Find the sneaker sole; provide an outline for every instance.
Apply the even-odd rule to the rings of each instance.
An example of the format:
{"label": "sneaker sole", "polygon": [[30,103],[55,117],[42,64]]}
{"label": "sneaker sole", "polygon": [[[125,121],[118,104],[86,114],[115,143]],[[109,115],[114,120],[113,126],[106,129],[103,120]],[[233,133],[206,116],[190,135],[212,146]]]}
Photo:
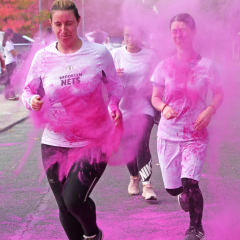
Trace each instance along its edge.
{"label": "sneaker sole", "polygon": [[145,200],[157,200],[157,198],[156,198],[152,196],[153,197],[151,197],[147,199],[145,197]]}
{"label": "sneaker sole", "polygon": [[142,197],[145,198],[145,200],[157,200],[157,198],[153,196],[149,197],[151,198],[146,198],[143,194]]}
{"label": "sneaker sole", "polygon": [[139,193],[129,193],[128,191],[129,195],[139,195]]}

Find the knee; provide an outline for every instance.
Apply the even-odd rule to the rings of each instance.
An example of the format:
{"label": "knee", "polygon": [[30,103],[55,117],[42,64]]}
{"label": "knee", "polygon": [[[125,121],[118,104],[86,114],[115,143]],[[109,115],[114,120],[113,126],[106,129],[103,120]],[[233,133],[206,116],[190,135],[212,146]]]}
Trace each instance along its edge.
{"label": "knee", "polygon": [[64,201],[67,208],[70,212],[75,212],[77,210],[81,209],[84,205],[85,199],[83,197],[79,196],[75,197],[77,196],[67,196],[69,197],[64,197]]}
{"label": "knee", "polygon": [[183,190],[183,188],[181,187],[174,189],[166,189],[166,190],[170,195],[175,196],[179,195]]}
{"label": "knee", "polygon": [[198,181],[188,178],[182,178],[182,184],[183,188],[190,189],[197,189],[199,188]]}
{"label": "knee", "polygon": [[64,201],[63,200],[62,198],[61,200],[57,200],[58,208],[59,208],[59,212],[60,216],[64,216],[69,213],[68,212],[67,206],[66,206]]}

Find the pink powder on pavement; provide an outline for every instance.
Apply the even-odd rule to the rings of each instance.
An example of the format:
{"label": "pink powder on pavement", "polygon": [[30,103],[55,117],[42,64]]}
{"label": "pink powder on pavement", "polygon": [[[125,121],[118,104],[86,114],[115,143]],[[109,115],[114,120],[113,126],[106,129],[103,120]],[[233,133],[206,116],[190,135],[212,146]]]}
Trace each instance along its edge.
{"label": "pink powder on pavement", "polygon": [[19,145],[23,144],[24,143],[8,143],[4,144],[0,144],[0,148],[2,146],[6,146]]}

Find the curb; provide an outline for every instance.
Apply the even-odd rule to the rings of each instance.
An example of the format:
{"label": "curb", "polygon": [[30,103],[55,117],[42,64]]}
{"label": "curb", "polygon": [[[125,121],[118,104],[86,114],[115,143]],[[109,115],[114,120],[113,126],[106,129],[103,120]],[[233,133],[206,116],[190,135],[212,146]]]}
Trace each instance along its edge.
{"label": "curb", "polygon": [[29,116],[25,117],[17,121],[12,124],[8,125],[10,126],[5,127],[2,129],[0,129],[0,134],[8,130],[14,126],[18,124],[23,122],[29,118]]}

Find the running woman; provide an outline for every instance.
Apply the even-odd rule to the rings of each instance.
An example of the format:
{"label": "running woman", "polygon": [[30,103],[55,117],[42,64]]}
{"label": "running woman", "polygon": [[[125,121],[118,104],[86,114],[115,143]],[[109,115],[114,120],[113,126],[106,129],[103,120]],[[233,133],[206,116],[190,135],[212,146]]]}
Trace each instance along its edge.
{"label": "running woman", "polygon": [[[69,240],[103,240],[103,235],[96,223],[96,209],[95,204],[89,196],[98,181],[106,168],[110,147],[110,143],[114,142],[116,130],[121,124],[121,113],[118,107],[122,94],[123,87],[116,72],[111,54],[103,45],[92,43],[78,37],[77,31],[80,21],[78,10],[74,2],[70,0],[57,0],[52,4],[50,21],[57,41],[36,53],[29,72],[22,97],[24,105],[35,114],[40,111],[37,117],[41,118],[47,111],[46,126],[43,133],[41,146],[43,163],[49,183],[59,207],[59,219]],[[108,91],[109,99],[108,105],[110,116],[105,106],[102,94],[102,84],[103,80]],[[46,112],[40,110],[45,106]],[[114,133],[110,140],[110,132]]]}
{"label": "running woman", "polygon": [[[203,204],[203,197],[199,186],[199,182],[203,166],[206,156],[206,152],[208,144],[208,136],[207,127],[212,117],[222,102],[223,98],[223,93],[221,81],[219,74],[212,60],[201,56],[193,50],[193,40],[196,33],[195,22],[191,15],[184,13],[172,18],[170,22],[171,35],[177,49],[177,54],[169,59],[165,60],[158,65],[151,79],[154,83],[152,99],[153,106],[158,110],[162,112],[162,117],[158,129],[158,136],[157,145],[159,161],[161,168],[164,184],[167,192],[173,196],[178,196],[179,203],[182,209],[190,214],[190,226],[185,235],[185,240],[200,240],[204,239],[204,231],[202,226]],[[213,93],[213,99],[210,105],[207,105],[206,98],[207,92],[210,87]],[[163,93],[165,93],[165,100],[163,101]]]}
{"label": "running woman", "polygon": [[5,84],[5,88],[4,93],[5,99],[14,101],[19,100],[19,97],[16,96],[14,90],[14,88],[11,83],[11,78],[17,65],[17,59],[18,51],[14,49],[14,46],[12,41],[13,35],[13,30],[9,28],[7,29],[6,29],[4,34],[3,39],[2,45],[4,49],[4,53],[6,57],[5,62],[8,75],[8,76],[7,80]]}
{"label": "running woman", "polygon": [[[142,37],[136,27],[130,26],[126,26],[124,30],[124,39],[126,46],[112,50],[111,53],[113,57],[116,69],[118,74],[122,80],[124,87],[124,95],[120,103],[120,109],[123,115],[124,131],[122,139],[123,153],[130,158],[127,166],[130,173],[130,182],[128,188],[128,193],[131,195],[137,195],[140,193],[139,186],[139,182],[142,181],[143,187],[142,196],[147,200],[156,200],[157,198],[154,192],[151,184],[152,166],[152,160],[149,145],[150,136],[154,123],[154,109],[151,103],[152,86],[150,80],[152,74],[158,62],[158,57],[153,51],[142,46],[141,42],[139,41]],[[134,153],[130,155],[129,148],[134,149]],[[136,142],[132,145],[133,140]]]}

